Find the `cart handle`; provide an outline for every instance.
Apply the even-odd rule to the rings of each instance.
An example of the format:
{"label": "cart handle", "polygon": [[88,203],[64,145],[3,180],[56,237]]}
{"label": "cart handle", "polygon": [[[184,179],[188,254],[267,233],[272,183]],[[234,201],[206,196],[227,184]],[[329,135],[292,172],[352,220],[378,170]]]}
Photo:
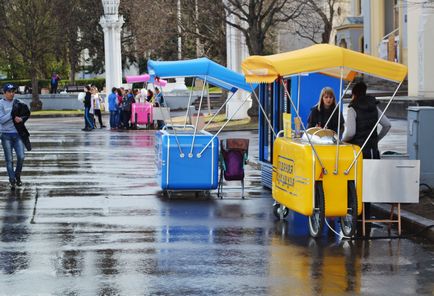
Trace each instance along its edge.
{"label": "cart handle", "polygon": [[174,129],[174,128],[183,129],[194,129],[194,126],[192,125],[174,125],[169,124],[165,125],[162,129],[163,130],[168,130],[169,128]]}
{"label": "cart handle", "polygon": [[[320,127],[320,129],[313,132],[312,135],[315,135],[319,137],[323,137],[327,136],[332,137],[334,138],[337,135],[335,131],[328,129],[321,129]],[[310,133],[309,132],[310,129],[306,130],[306,133]]]}
{"label": "cart handle", "polygon": [[284,136],[284,130],[281,130],[277,133],[276,138],[281,137],[282,137],[283,134]]}

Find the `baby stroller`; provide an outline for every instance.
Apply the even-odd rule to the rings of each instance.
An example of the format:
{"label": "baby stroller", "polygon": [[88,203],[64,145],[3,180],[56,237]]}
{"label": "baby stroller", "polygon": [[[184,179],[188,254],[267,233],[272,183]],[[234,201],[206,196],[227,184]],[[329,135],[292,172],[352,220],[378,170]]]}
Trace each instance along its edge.
{"label": "baby stroller", "polygon": [[219,158],[220,168],[220,176],[218,186],[218,190],[217,197],[223,198],[222,194],[223,192],[223,178],[227,181],[241,181],[242,189],[242,197],[244,200],[244,166],[247,162],[248,157],[248,153],[249,139],[237,139],[226,139],[220,141],[220,154]]}

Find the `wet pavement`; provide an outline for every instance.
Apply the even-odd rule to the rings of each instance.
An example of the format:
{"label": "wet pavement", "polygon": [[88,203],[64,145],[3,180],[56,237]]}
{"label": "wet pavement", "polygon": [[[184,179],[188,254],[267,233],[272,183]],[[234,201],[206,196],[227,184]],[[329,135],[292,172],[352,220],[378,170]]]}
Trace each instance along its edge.
{"label": "wet pavement", "polygon": [[[434,290],[434,244],[425,240],[388,239],[364,241],[341,240],[334,235],[325,234],[323,238],[316,240],[309,238],[306,217],[291,212],[286,221],[276,221],[273,214],[271,193],[260,186],[260,172],[251,165],[246,166],[246,199],[242,201],[238,182],[230,182],[226,185],[224,200],[217,199],[215,190],[209,195],[191,193],[175,194],[169,199],[160,193],[155,176],[153,131],[112,132],[107,130],[97,130],[87,133],[81,131],[83,121],[79,118],[52,118],[48,119],[31,119],[29,123],[34,150],[27,154],[23,175],[24,187],[15,192],[9,192],[3,160],[1,161],[0,234],[0,295],[355,295],[432,295]],[[257,161],[257,134],[253,131],[223,133],[220,138],[238,136],[251,138],[250,158]],[[383,235],[387,233],[384,228],[373,228],[373,235]]]}

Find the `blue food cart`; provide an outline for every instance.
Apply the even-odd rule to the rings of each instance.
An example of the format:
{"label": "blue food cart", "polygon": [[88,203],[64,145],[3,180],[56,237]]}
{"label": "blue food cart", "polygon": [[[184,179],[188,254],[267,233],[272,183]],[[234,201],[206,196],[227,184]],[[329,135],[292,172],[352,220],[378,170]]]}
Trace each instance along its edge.
{"label": "blue food cart", "polygon": [[[188,126],[186,119],[184,125],[174,125],[169,118],[164,128],[156,133],[156,154],[157,178],[162,190],[166,191],[189,190],[207,191],[218,188],[218,181],[219,141],[217,136],[231,118],[228,118],[226,122],[216,134],[212,134],[206,131],[207,124],[202,128],[198,125],[206,83],[222,88],[229,92],[228,98],[216,112],[209,122],[211,122],[224,106],[233,98],[233,94],[240,89],[250,92],[257,85],[246,84],[244,76],[205,58],[189,60],[175,61],[148,61],[148,72],[151,76],[163,78],[190,77],[203,80],[202,92],[195,122]],[[190,95],[188,105],[192,104]],[[248,96],[242,102],[247,102]],[[189,114],[187,109],[186,118]]]}

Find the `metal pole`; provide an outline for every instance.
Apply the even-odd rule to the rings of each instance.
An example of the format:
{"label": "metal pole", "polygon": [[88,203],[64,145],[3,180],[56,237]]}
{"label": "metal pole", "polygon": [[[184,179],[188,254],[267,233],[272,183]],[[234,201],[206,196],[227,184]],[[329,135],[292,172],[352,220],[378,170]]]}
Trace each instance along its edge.
{"label": "metal pole", "polygon": [[210,144],[211,144],[215,137],[219,136],[218,135],[221,131],[229,122],[236,114],[241,108],[247,100],[251,95],[250,93],[249,97],[248,95],[239,106],[235,112],[232,115],[223,125],[217,132],[210,140],[207,144],[197,155],[198,158],[200,158],[202,154]]}
{"label": "metal pole", "polygon": [[209,87],[209,83],[207,83],[207,99],[208,111],[208,115],[211,115],[210,96]]}
{"label": "metal pole", "polygon": [[[341,105],[339,101],[338,108],[338,126],[337,133],[338,131],[336,146],[335,166],[335,169],[333,173],[336,175],[338,174],[338,167],[339,151],[339,147],[340,141],[339,136],[340,138],[340,133],[341,115],[340,117],[341,111]],[[341,67],[340,70],[341,70],[340,81],[339,95],[340,97],[342,93],[343,83],[343,67]],[[330,116],[329,120],[333,117],[331,116]]]}
{"label": "metal pole", "polygon": [[193,151],[195,139],[197,131],[197,129],[199,118],[200,113],[202,104],[203,98],[204,93],[205,85],[207,82],[207,77],[205,77],[205,78],[202,90],[201,97],[199,105],[199,108],[197,113],[196,122],[194,128],[194,132],[192,140],[192,142],[189,154],[188,155],[189,158],[192,158],[193,156]]}
{"label": "metal pole", "polygon": [[270,128],[272,131],[275,137],[276,137],[276,133],[268,117],[259,100],[259,99],[256,94],[252,86],[252,84],[250,84],[251,90],[252,88],[252,92],[254,95],[255,99],[256,99],[261,110],[264,116],[264,117],[268,123]]}
{"label": "metal pole", "polygon": [[215,113],[211,119],[207,122],[203,129],[206,130],[206,128],[214,119],[219,113],[224,106],[229,102],[234,95],[236,93],[232,93],[232,94],[222,105]]}
{"label": "metal pole", "polygon": [[187,107],[186,116],[185,114],[184,128],[185,128],[187,121],[187,117],[189,116],[191,120],[192,115],[190,111],[190,106],[192,95],[195,85],[196,78],[194,76],[192,86],[190,93],[188,102]]}

